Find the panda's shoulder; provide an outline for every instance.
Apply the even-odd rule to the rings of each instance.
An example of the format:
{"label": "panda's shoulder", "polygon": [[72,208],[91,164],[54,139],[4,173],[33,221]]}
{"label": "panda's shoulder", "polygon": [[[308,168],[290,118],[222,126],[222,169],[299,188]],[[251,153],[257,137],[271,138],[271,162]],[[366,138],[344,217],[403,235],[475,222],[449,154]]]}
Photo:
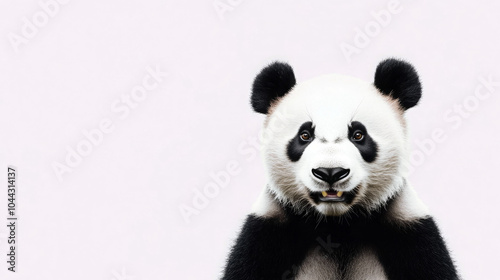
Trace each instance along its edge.
{"label": "panda's shoulder", "polygon": [[273,219],[282,220],[286,218],[286,214],[283,208],[280,204],[276,198],[266,186],[261,192],[258,198],[252,206],[251,215],[261,218],[268,219]]}
{"label": "panda's shoulder", "polygon": [[430,212],[427,206],[421,200],[412,186],[408,184],[405,184],[400,191],[396,194],[387,207],[386,217],[390,222],[401,223],[409,223],[430,217]]}

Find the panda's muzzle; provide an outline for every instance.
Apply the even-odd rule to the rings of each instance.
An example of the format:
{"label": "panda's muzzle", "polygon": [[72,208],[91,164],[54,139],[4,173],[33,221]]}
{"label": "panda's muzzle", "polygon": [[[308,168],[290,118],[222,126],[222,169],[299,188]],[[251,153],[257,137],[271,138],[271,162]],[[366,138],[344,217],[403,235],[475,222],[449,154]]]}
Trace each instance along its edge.
{"label": "panda's muzzle", "polygon": [[349,175],[350,171],[350,169],[340,168],[342,167],[331,168],[327,168],[322,167],[318,168],[312,169],[312,174],[317,178],[325,182],[327,182],[330,186],[334,183],[343,179]]}
{"label": "panda's muzzle", "polygon": [[312,192],[309,194],[316,204],[323,202],[343,202],[350,203],[354,197],[354,193],[335,190],[333,184],[347,178],[350,173],[350,169],[340,167],[330,168],[322,167],[311,169],[311,171],[314,177],[322,181],[327,183],[329,186],[328,190]]}

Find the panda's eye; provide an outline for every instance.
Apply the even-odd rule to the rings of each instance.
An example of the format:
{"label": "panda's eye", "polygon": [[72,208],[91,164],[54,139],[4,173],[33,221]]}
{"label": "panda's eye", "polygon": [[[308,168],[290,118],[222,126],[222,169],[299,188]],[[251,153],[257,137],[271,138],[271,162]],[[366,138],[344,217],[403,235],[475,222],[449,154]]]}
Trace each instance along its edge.
{"label": "panda's eye", "polygon": [[310,134],[306,131],[302,132],[301,131],[300,138],[301,140],[306,141],[310,141],[312,138]]}
{"label": "panda's eye", "polygon": [[357,131],[353,133],[352,139],[355,141],[360,141],[364,138],[364,134],[360,131]]}

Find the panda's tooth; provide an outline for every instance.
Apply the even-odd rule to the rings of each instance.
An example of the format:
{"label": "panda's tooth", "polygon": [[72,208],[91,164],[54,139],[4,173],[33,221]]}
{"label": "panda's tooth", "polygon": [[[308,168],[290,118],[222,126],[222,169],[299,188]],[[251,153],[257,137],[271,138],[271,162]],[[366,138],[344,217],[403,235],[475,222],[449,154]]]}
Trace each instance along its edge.
{"label": "panda's tooth", "polygon": [[337,192],[337,197],[341,197],[343,193],[344,192],[341,191]]}
{"label": "panda's tooth", "polygon": [[328,195],[326,191],[323,191],[321,192],[324,198],[325,197]]}

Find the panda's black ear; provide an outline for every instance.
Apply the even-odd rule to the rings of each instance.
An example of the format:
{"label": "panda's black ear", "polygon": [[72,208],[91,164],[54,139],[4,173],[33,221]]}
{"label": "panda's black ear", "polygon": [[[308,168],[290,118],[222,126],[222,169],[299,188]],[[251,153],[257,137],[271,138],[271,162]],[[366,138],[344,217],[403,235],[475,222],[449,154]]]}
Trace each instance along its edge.
{"label": "panda's black ear", "polygon": [[389,96],[394,99],[398,100],[401,107],[406,110],[416,105],[421,97],[421,86],[417,72],[412,65],[404,61],[391,58],[380,62],[376,69],[375,76],[374,85],[380,90],[382,94]]}
{"label": "panda's black ear", "polygon": [[285,63],[278,62],[274,62],[263,69],[256,77],[253,83],[251,98],[251,103],[254,110],[259,113],[267,114],[271,103],[288,93],[296,83],[296,82],[293,70],[291,66]]}

